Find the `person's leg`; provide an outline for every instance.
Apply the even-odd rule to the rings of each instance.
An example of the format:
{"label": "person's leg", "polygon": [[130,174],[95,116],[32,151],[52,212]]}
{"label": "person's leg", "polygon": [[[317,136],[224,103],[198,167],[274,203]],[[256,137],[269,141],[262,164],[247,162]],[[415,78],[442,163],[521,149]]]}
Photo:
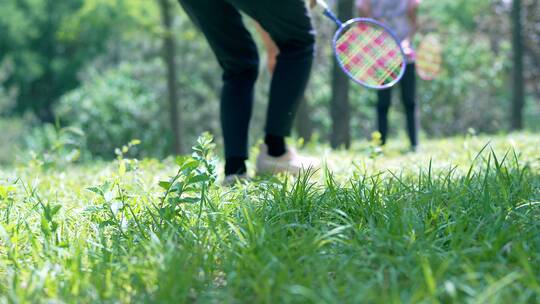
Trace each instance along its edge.
{"label": "person's leg", "polygon": [[416,100],[416,80],[415,65],[416,64],[412,63],[407,65],[406,71],[401,81],[401,89],[402,101],[404,106],[406,117],[406,123],[407,133],[410,140],[411,145],[414,149],[418,144],[418,128],[419,124],[418,117],[418,112]]}
{"label": "person's leg", "polygon": [[377,93],[378,98],[377,107],[377,122],[378,130],[381,135],[381,144],[383,145],[386,143],[388,130],[388,113],[391,102],[391,98],[392,92],[391,88],[387,88],[389,89],[379,90]]}
{"label": "person's leg", "polygon": [[224,140],[226,163],[225,174],[243,174],[246,170],[244,161],[248,158],[248,129],[251,116],[254,96],[254,85],[258,75],[259,59],[256,46],[250,34],[244,26],[241,15],[236,8],[223,0],[179,0],[182,6],[191,18],[199,27],[207,39],[223,70],[223,86],[221,96],[221,121]]}
{"label": "person's leg", "polygon": [[271,156],[279,156],[285,153],[284,137],[290,135],[295,115],[309,79],[314,53],[315,34],[311,22],[311,18],[303,0],[290,0],[286,1],[272,0],[227,0],[259,22],[264,29],[268,32],[277,45],[280,51],[271,84],[265,131],[267,135],[265,139]]}

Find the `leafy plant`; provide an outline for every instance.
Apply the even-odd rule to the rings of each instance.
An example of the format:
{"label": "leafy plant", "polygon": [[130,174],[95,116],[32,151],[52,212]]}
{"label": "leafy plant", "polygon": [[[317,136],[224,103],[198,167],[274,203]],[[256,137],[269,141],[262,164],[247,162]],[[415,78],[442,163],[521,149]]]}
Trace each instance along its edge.
{"label": "leafy plant", "polygon": [[174,217],[180,213],[182,204],[192,204],[196,203],[200,204],[199,218],[204,204],[208,204],[213,207],[212,202],[207,200],[207,192],[209,187],[214,184],[216,177],[216,164],[217,160],[213,155],[214,144],[212,143],[213,139],[209,133],[205,133],[198,139],[197,143],[193,148],[193,155],[189,157],[176,157],[176,163],[179,167],[176,175],[167,181],[163,181],[159,182],[160,187],[164,189],[165,193],[161,199],[159,211],[161,219],[168,221],[172,221]]}
{"label": "leafy plant", "polygon": [[540,188],[538,135],[514,134],[510,137],[471,136],[426,142],[421,152],[403,155],[392,153],[397,147],[390,145],[374,160],[366,150],[359,153],[339,151],[327,155],[329,168],[322,172],[310,172],[297,178],[260,178],[229,189],[216,185],[215,161],[211,136],[200,137],[191,156],[169,161],[142,160],[122,171],[120,163],[129,160],[130,149],[136,146],[136,141],[119,148],[116,161],[63,167],[63,172],[36,170],[31,166],[0,170],[0,302],[94,302],[145,303],[212,302],[289,303],[426,302],[531,303],[538,297],[540,249],[538,230]]}
{"label": "leafy plant", "polygon": [[65,96],[58,105],[56,112],[63,124],[80,128],[86,134],[85,145],[92,154],[107,158],[112,158],[114,149],[135,138],[140,139],[140,149],[134,149],[133,154],[140,156],[165,156],[170,144],[170,138],[166,120],[160,118],[167,115],[164,107],[160,103],[154,91],[150,90],[135,74],[136,68],[130,64],[125,64],[116,69],[108,71],[103,74],[94,71],[87,82],[81,87]]}
{"label": "leafy plant", "polygon": [[37,164],[46,168],[56,166],[64,166],[71,163],[77,162],[85,151],[85,133],[76,127],[60,127],[57,125],[45,124],[38,127],[32,128],[29,133],[24,138],[24,147],[28,149],[30,158]]}

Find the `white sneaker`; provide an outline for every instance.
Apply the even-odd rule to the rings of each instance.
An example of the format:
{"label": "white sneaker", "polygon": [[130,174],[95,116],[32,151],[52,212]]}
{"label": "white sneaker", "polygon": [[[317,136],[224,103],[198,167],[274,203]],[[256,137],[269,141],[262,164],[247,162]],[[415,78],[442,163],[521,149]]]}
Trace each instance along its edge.
{"label": "white sneaker", "polygon": [[318,169],[321,163],[315,158],[298,155],[295,149],[289,147],[284,155],[277,157],[270,156],[268,153],[268,149],[266,144],[260,144],[260,152],[257,158],[256,165],[257,174],[273,174],[283,172],[287,172],[296,176],[301,171],[311,169],[311,170]]}
{"label": "white sneaker", "polygon": [[222,186],[229,187],[230,187],[238,183],[242,183],[249,180],[248,176],[244,173],[245,174],[232,174],[225,176],[224,180],[222,182]]}

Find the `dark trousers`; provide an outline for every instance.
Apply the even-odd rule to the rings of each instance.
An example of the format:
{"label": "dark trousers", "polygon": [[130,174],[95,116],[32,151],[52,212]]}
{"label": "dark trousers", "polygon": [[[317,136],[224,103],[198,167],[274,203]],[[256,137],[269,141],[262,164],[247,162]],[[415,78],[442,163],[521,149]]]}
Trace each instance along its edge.
{"label": "dark trousers", "polygon": [[[401,92],[401,98],[404,106],[406,117],[406,130],[412,146],[418,146],[418,124],[419,126],[416,101],[416,79],[415,64],[413,63],[407,65],[406,71],[400,82]],[[386,142],[388,130],[388,112],[391,104],[392,88],[378,91],[377,113],[378,129],[382,136],[382,143],[385,144]]]}
{"label": "dark trousers", "polygon": [[267,31],[280,49],[271,84],[265,131],[267,135],[286,136],[290,135],[295,114],[307,84],[313,59],[315,36],[309,15],[303,0],[178,0],[190,17],[205,35],[223,70],[223,86],[221,96],[221,119],[225,148],[225,158],[248,158],[248,129],[251,116],[254,96],[254,85],[258,75],[259,59],[257,48],[241,17],[240,10],[257,21]]}

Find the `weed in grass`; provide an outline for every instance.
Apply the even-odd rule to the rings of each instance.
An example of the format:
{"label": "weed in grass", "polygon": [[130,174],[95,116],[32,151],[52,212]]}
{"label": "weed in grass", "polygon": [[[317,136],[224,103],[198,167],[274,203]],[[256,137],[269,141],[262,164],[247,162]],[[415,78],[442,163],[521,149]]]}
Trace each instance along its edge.
{"label": "weed in grass", "polygon": [[[458,139],[444,145],[455,150],[455,161],[444,162],[439,159],[446,149],[436,153],[428,146],[425,152],[413,155],[365,157],[363,169],[309,171],[296,178],[279,177],[259,180],[232,188],[222,188],[216,181],[216,162],[210,136],[200,138],[191,156],[174,160],[174,172],[151,160],[127,160],[122,149],[114,163],[31,170],[24,168],[0,174],[0,302],[144,302],[355,303],[441,302],[446,303],[535,303],[540,296],[540,172],[536,157],[539,149],[530,146],[501,153],[501,139],[488,146],[472,141],[480,139]],[[393,170],[396,162],[404,163],[400,170]],[[463,150],[463,141],[468,141],[469,148]]]}

